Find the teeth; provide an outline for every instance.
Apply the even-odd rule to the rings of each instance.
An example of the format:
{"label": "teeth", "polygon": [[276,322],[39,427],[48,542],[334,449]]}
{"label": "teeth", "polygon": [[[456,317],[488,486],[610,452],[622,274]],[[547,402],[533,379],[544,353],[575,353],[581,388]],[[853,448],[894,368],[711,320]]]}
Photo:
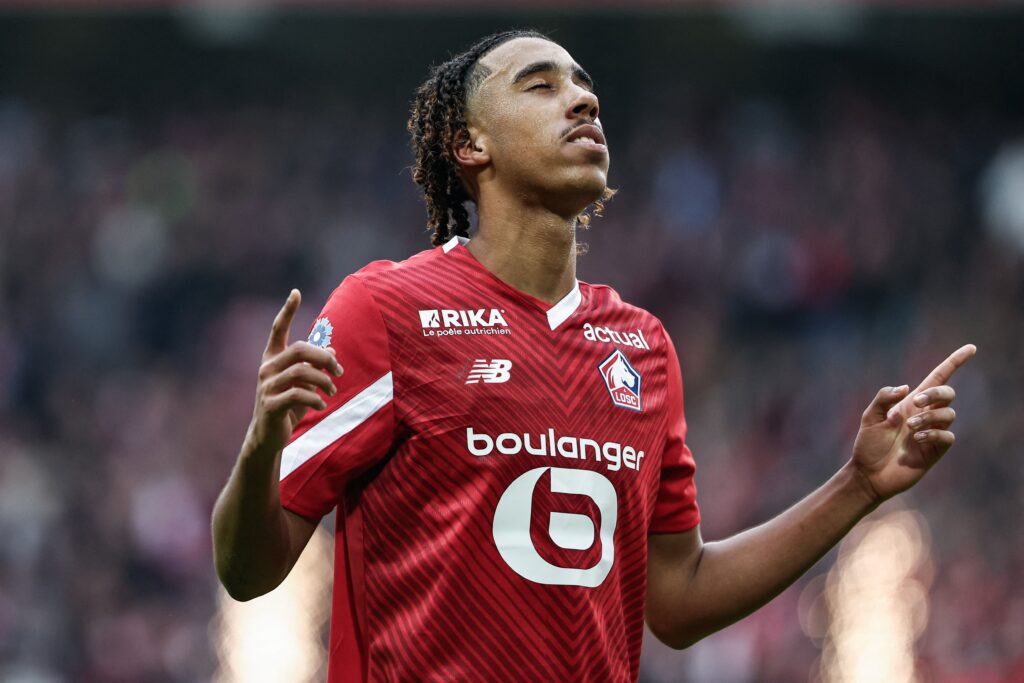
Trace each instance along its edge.
{"label": "teeth", "polygon": [[586,136],[582,136],[580,137],[575,139],[574,142],[584,142],[595,143],[595,140],[593,138]]}

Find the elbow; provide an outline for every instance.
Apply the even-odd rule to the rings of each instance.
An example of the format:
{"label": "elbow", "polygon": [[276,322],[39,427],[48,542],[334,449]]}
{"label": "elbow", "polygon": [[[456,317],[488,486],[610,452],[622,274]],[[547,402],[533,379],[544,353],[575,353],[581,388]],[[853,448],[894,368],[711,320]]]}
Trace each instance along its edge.
{"label": "elbow", "polygon": [[218,570],[218,577],[227,594],[234,600],[240,602],[247,602],[251,600],[262,596],[271,591],[274,587],[266,588],[254,585],[251,581],[246,581],[235,575]]}
{"label": "elbow", "polygon": [[242,568],[230,566],[227,562],[217,561],[215,568],[219,581],[229,596],[234,600],[240,602],[247,602],[271,592],[280,582],[269,584],[267,582],[254,580],[253,572]]}
{"label": "elbow", "polygon": [[672,649],[677,651],[686,649],[703,639],[709,633],[701,631],[690,624],[674,621],[653,619],[648,616],[647,625],[652,634],[662,643]]}
{"label": "elbow", "polygon": [[244,586],[231,586],[224,584],[225,590],[232,599],[238,602],[247,602],[255,598],[260,597],[265,594],[251,589]]}

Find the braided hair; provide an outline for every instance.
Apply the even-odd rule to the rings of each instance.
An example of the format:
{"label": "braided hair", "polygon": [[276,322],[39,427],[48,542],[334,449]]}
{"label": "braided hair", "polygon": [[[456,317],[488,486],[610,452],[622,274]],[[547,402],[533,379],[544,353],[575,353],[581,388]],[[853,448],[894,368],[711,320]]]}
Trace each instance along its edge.
{"label": "braided hair", "polygon": [[[465,203],[476,199],[469,195],[459,174],[459,167],[452,148],[469,137],[465,118],[467,102],[491,72],[478,61],[499,45],[517,38],[551,39],[534,30],[509,30],[484,37],[465,51],[432,68],[428,79],[417,89],[407,127],[411,134],[415,161],[412,179],[423,188],[427,211],[427,229],[432,232],[432,242],[435,246],[443,244],[453,236],[469,237],[469,217]],[[603,206],[600,200],[595,205],[595,214],[599,216]],[[580,216],[580,224],[589,225],[589,215]],[[603,199],[608,199],[615,192],[607,189]]]}

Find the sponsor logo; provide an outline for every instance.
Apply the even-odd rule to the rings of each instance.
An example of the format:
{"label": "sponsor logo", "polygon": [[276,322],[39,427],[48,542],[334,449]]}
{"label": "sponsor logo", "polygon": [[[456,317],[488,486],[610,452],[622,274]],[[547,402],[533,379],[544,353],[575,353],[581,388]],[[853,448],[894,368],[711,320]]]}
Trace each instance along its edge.
{"label": "sponsor logo", "polygon": [[496,436],[474,431],[470,426],[466,431],[466,442],[469,453],[477,457],[485,457],[493,454],[512,455],[526,454],[530,455],[585,460],[589,457],[598,462],[604,462],[608,470],[617,471],[624,466],[637,471],[645,454],[643,450],[637,450],[633,447],[615,442],[599,442],[595,440],[573,436],[557,436],[554,429],[550,428],[543,434],[517,433],[501,433]]}
{"label": "sponsor logo", "polygon": [[599,372],[608,390],[614,405],[637,411],[642,411],[641,395],[641,375],[632,366],[621,350],[616,348],[607,358],[598,365]]}
{"label": "sponsor logo", "polygon": [[502,314],[502,309],[440,309],[418,310],[423,336],[453,336],[482,334],[493,335],[497,334],[504,335],[510,334],[507,323]]}
{"label": "sponsor logo", "polygon": [[495,359],[489,361],[485,359],[477,359],[472,367],[466,380],[465,384],[484,383],[502,383],[507,382],[510,378],[510,371],[513,363],[509,360],[503,359]]}
{"label": "sponsor logo", "polygon": [[332,325],[327,317],[321,317],[315,321],[307,341],[312,345],[319,348],[324,348],[330,345],[333,331]]}
{"label": "sponsor logo", "polygon": [[621,332],[613,330],[609,327],[595,326],[587,322],[584,326],[584,336],[587,340],[608,343],[614,343],[622,346],[626,346],[640,349],[651,350],[644,336],[642,328],[638,328],[635,332]]}
{"label": "sponsor logo", "polygon": [[[617,495],[613,483],[597,471],[554,467],[539,467],[523,473],[510,484],[499,500],[494,513],[492,531],[495,545],[506,564],[520,576],[532,582],[549,585],[599,586],[609,574],[614,563],[614,535],[617,523]],[[551,511],[547,521],[547,540],[556,547],[572,550],[588,550],[596,544],[600,546],[600,559],[591,566],[560,566],[551,563],[540,554],[533,535],[534,498],[537,488],[549,489],[551,493],[585,496],[593,502],[598,511],[597,522],[588,515],[567,512]],[[539,483],[546,473],[550,473],[548,486]],[[537,539],[546,542],[540,534]]]}

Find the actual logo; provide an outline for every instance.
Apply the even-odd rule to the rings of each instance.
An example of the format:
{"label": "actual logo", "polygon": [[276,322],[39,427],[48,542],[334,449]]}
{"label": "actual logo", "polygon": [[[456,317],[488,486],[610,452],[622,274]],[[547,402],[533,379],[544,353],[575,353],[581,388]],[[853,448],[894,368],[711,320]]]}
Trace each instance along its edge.
{"label": "actual logo", "polygon": [[307,341],[312,345],[319,348],[324,348],[330,345],[333,331],[333,327],[326,315],[316,320],[310,333]]}
{"label": "actual logo", "polygon": [[614,330],[609,327],[595,326],[590,323],[586,323],[583,328],[584,332],[584,336],[587,340],[615,344],[632,347],[640,349],[650,350],[650,347],[644,335],[642,328],[637,328],[635,332],[622,332]]}
{"label": "actual logo", "polygon": [[477,359],[474,363],[467,377],[465,384],[484,383],[506,383],[510,378],[510,372],[512,365],[512,361],[505,359],[495,359],[489,361],[485,359]]}
{"label": "actual logo", "polygon": [[637,411],[642,411],[641,388],[641,375],[630,363],[621,350],[616,348],[607,358],[598,365],[599,372],[611,397],[613,404],[617,406]]}

